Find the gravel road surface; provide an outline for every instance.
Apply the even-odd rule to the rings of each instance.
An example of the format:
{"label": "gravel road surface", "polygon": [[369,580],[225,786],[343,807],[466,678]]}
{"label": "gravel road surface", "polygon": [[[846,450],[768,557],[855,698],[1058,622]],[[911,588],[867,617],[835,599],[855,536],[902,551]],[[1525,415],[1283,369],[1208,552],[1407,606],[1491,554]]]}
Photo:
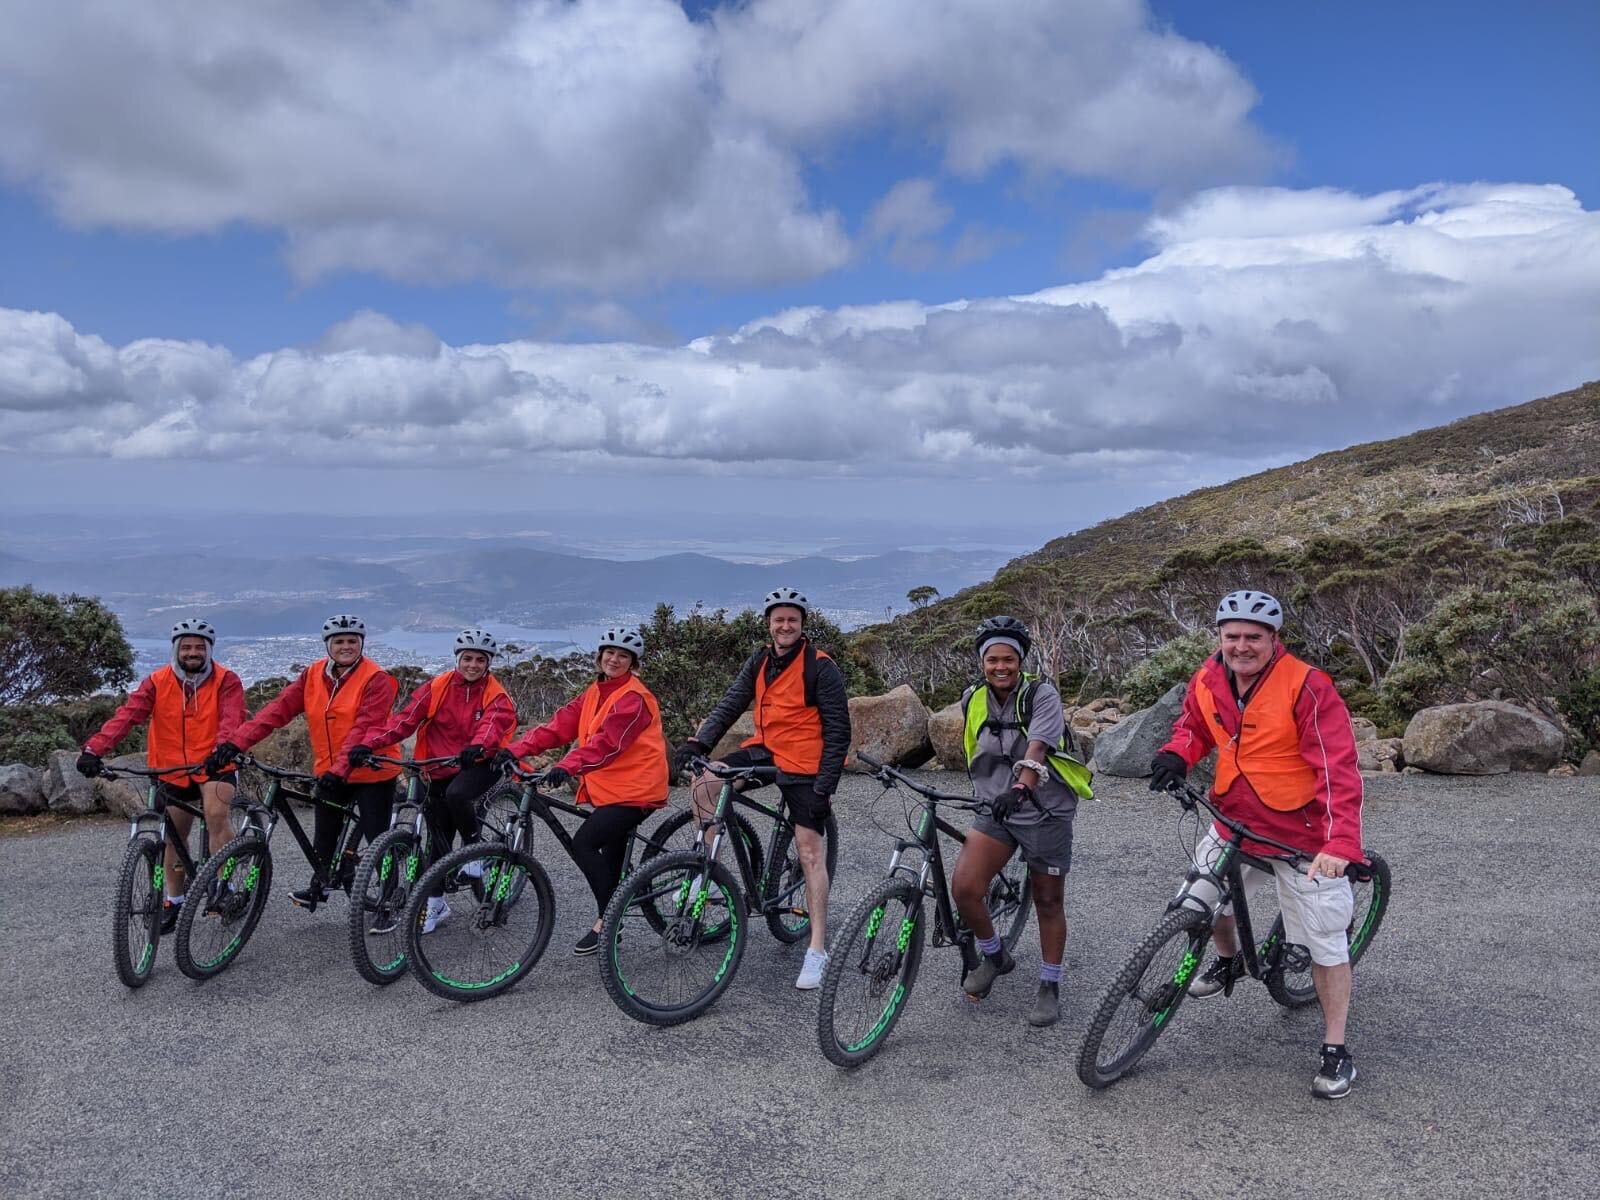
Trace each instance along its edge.
{"label": "gravel road surface", "polygon": [[[0,839],[0,1195],[21,1196],[661,1196],[1252,1195],[1594,1195],[1599,1158],[1600,1012],[1590,988],[1600,953],[1600,907],[1584,861],[1600,827],[1596,781],[1528,776],[1453,780],[1407,776],[1370,779],[1364,834],[1394,865],[1394,904],[1357,977],[1350,1040],[1361,1073],[1352,1097],[1332,1105],[1308,1095],[1321,1033],[1316,1010],[1285,1013],[1251,980],[1227,1000],[1192,1001],[1138,1070],[1108,1091],[1089,1093],[1073,1074],[1078,1047],[1099,993],[1161,911],[1184,869],[1177,805],[1131,781],[1101,780],[1101,799],[1078,814],[1063,1021],[1047,1031],[1027,1028],[1039,951],[1032,926],[1020,946],[1019,967],[982,1005],[960,999],[955,951],[930,947],[906,1014],[883,1054],[853,1074],[832,1068],[816,1049],[814,994],[792,989],[802,947],[782,947],[758,926],[734,986],[710,1014],[686,1026],[658,1030],[627,1020],[602,992],[596,960],[569,951],[594,914],[580,876],[546,835],[542,855],[557,890],[556,932],[544,960],[512,994],[468,1007],[437,1000],[407,978],[384,990],[361,982],[346,960],[343,898],[309,916],[286,902],[307,870],[282,830],[272,905],[235,967],[204,985],[181,977],[164,940],[155,978],[138,993],[124,990],[111,967],[109,908],[127,826],[93,820]],[[842,849],[833,910],[841,917],[883,867],[898,805],[857,777],[840,794]]]}

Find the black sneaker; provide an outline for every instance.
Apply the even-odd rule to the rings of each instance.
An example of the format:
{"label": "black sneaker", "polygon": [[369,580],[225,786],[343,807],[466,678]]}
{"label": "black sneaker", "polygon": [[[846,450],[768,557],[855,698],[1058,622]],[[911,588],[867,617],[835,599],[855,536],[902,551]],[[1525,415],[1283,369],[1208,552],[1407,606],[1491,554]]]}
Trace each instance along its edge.
{"label": "black sneaker", "polygon": [[1338,1099],[1348,1095],[1356,1077],[1356,1069],[1352,1058],[1347,1051],[1330,1051],[1324,1048],[1321,1059],[1321,1065],[1312,1082],[1311,1091],[1315,1097],[1327,1099]]}
{"label": "black sneaker", "polygon": [[1188,994],[1192,997],[1206,997],[1222,992],[1228,983],[1243,978],[1246,972],[1242,956],[1237,955],[1229,957],[1216,957],[1208,967],[1189,986]]}
{"label": "black sneaker", "polygon": [[961,987],[971,1000],[980,1000],[986,997],[999,976],[1010,973],[1015,967],[1015,960],[1003,945],[995,955],[985,955],[979,965],[969,972]]}
{"label": "black sneaker", "polygon": [[580,956],[596,953],[600,945],[600,935],[591,929],[580,938],[574,946],[573,953]]}
{"label": "black sneaker", "polygon": [[175,927],[181,911],[181,906],[169,900],[163,900],[160,928],[160,934],[165,935],[171,933]]}
{"label": "black sneaker", "polygon": [[310,885],[298,891],[291,893],[290,898],[294,905],[314,911],[317,906],[327,901],[330,893],[319,881],[314,879]]}

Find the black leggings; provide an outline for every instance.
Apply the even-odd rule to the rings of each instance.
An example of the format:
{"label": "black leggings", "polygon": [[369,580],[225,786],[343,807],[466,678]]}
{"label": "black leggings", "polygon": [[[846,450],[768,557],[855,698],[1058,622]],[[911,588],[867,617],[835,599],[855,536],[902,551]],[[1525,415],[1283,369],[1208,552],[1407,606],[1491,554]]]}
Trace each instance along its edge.
{"label": "black leggings", "polygon": [[431,861],[436,861],[450,851],[458,833],[463,844],[479,840],[479,822],[475,806],[477,800],[499,781],[502,776],[485,762],[473,767],[463,769],[448,779],[429,781],[426,815],[433,844]]}
{"label": "black leggings", "polygon": [[587,881],[596,899],[598,910],[603,913],[620,879],[628,837],[655,809],[650,807],[628,804],[611,804],[596,808],[584,821],[573,838],[572,857]]}
{"label": "black leggings", "polygon": [[[394,780],[366,783],[346,783],[336,798],[339,803],[356,805],[361,839],[370,843],[387,830],[396,793]],[[319,858],[325,863],[336,849],[343,818],[338,810],[319,804],[315,806],[312,845]]]}

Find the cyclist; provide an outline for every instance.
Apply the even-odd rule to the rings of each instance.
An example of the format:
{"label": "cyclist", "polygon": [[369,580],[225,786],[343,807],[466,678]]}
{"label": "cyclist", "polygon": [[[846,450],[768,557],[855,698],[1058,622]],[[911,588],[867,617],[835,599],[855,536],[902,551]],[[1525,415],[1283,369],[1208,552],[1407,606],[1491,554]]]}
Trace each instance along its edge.
{"label": "cyclist", "polygon": [[[312,749],[318,804],[315,811],[313,845],[321,861],[331,858],[342,826],[342,814],[327,805],[357,808],[362,837],[371,842],[388,828],[398,767],[379,764],[357,768],[349,763],[349,751],[363,740],[364,731],[386,723],[398,691],[394,677],[364,655],[365,624],[360,617],[340,613],[328,619],[321,628],[327,656],[309,666],[259,713],[218,745],[207,762],[207,772],[224,768],[272,732],[304,713]],[[293,904],[313,909],[326,900],[335,880],[347,883],[357,867],[353,849],[338,866],[335,879],[314,873],[307,887],[290,895]],[[395,747],[387,746],[378,752],[392,756]]]}
{"label": "cyclist", "polygon": [[[195,618],[178,621],[171,629],[172,662],[149,675],[83,747],[75,767],[90,779],[102,773],[103,757],[134,728],[148,723],[146,761],[150,770],[204,762],[220,740],[228,739],[247,715],[243,685],[236,673],[213,660],[216,631],[207,621]],[[210,853],[218,852],[233,836],[228,811],[236,789],[233,769],[195,773],[177,772],[159,777],[159,794],[203,807]],[[162,932],[173,929],[187,888],[182,862],[170,844],[165,853]],[[174,807],[167,814],[177,835],[187,840],[193,820],[185,810]]]}
{"label": "cyclist", "polygon": [[1026,865],[1039,926],[1041,964],[1035,1004],[1027,1019],[1035,1027],[1049,1026],[1059,1019],[1059,990],[1067,929],[1064,913],[1064,887],[1071,860],[1073,820],[1080,795],[1063,773],[1071,770],[1087,794],[1087,771],[1075,761],[1060,761],[1066,729],[1062,700],[1054,684],[1023,672],[1032,639],[1025,625],[1014,617],[998,616],[982,621],[973,640],[984,678],[963,694],[966,757],[975,797],[991,807],[975,818],[951,876],[952,897],[984,957],[962,982],[963,991],[974,1001],[986,998],[998,977],[1016,966],[984,904],[992,883],[1020,847]]}
{"label": "cyclist", "polygon": [[[434,861],[449,851],[458,832],[464,843],[478,839],[479,825],[475,803],[500,777],[489,760],[510,741],[518,721],[512,698],[488,668],[499,647],[492,635],[481,629],[465,629],[455,638],[456,667],[440,674],[414,691],[405,709],[382,728],[367,730],[364,741],[350,749],[351,766],[370,766],[375,746],[390,746],[415,733],[415,758],[455,756],[456,763],[430,769],[426,806]],[[431,933],[451,912],[443,896],[430,897],[422,932]],[[462,870],[473,875],[482,866],[475,862]]]}
{"label": "cyclist", "polygon": [[[641,633],[631,628],[611,628],[599,636],[596,653],[597,678],[580,695],[556,712],[549,722],[530,730],[497,754],[492,765],[502,770],[514,759],[531,756],[574,742],[578,744],[545,774],[544,784],[553,789],[572,781],[579,804],[593,806],[573,839],[572,856],[588,883],[602,915],[618,883],[629,836],[648,815],[666,804],[669,788],[667,749],[657,699],[636,674],[645,647]],[[599,917],[573,948],[576,955],[592,954],[599,948],[603,919]]]}
{"label": "cyclist", "polygon": [[[825,924],[829,885],[823,832],[850,743],[850,721],[843,673],[827,654],[814,648],[803,630],[810,603],[794,588],[782,587],[766,594],[763,611],[771,641],[753,653],[698,732],[680,746],[675,765],[680,772],[691,755],[705,756],[740,715],[753,705],[755,734],[725,760],[728,766],[776,766],[779,791],[796,827],[795,842],[804,873],[811,939],[795,987],[805,990],[819,988],[826,963]],[[714,813],[719,781],[705,772],[695,782],[692,793],[697,813],[705,821]]]}
{"label": "cyclist", "polygon": [[[1313,1095],[1334,1100],[1348,1094],[1357,1072],[1344,1040],[1352,981],[1346,932],[1353,910],[1353,892],[1342,872],[1351,861],[1362,862],[1361,811],[1363,794],[1352,721],[1330,677],[1287,652],[1279,637],[1284,615],[1278,601],[1263,591],[1239,590],[1222,597],[1215,614],[1220,649],[1192,676],[1170,741],[1153,756],[1151,790],[1164,791],[1184,782],[1188,770],[1215,748],[1220,748],[1212,801],[1232,819],[1314,857],[1304,874],[1276,858],[1274,849],[1246,840],[1243,851],[1271,862],[1288,941],[1307,947],[1325,1024],[1320,1066],[1312,1082]],[[1244,974],[1232,915],[1218,917],[1214,930],[1218,955],[1188,989],[1191,996],[1213,996]],[[1206,863],[1227,835],[1213,826],[1197,848],[1196,861]],[[1242,874],[1248,891],[1265,882],[1265,872],[1247,867]],[[1215,889],[1206,897],[1204,884],[1192,894],[1215,901]]]}

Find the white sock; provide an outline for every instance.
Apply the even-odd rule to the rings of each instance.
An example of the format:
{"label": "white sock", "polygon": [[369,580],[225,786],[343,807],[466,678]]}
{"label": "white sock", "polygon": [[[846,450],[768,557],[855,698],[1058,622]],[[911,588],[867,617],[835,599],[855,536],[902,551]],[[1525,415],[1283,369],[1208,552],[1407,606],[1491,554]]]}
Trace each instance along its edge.
{"label": "white sock", "polygon": [[181,906],[184,901],[184,895],[173,896],[165,896],[165,902],[177,906]]}

